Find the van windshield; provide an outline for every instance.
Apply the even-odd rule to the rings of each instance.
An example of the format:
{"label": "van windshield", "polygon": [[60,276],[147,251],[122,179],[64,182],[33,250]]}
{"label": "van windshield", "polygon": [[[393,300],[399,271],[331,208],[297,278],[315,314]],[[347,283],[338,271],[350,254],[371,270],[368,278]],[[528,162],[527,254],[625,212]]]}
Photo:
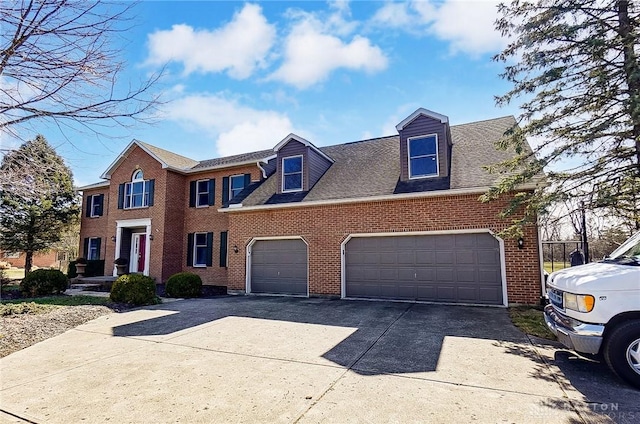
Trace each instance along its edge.
{"label": "van windshield", "polygon": [[624,262],[631,262],[635,264],[640,264],[640,232],[634,235],[626,241],[606,258],[607,261]]}

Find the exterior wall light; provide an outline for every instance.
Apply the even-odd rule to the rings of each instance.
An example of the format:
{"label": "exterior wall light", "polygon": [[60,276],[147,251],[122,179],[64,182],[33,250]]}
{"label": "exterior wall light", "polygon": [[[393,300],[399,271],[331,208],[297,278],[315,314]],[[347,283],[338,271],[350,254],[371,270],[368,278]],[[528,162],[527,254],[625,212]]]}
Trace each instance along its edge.
{"label": "exterior wall light", "polygon": [[114,235],[115,236],[111,236],[111,241],[114,242],[116,241],[116,236]]}
{"label": "exterior wall light", "polygon": [[519,249],[523,249],[524,245],[524,241],[523,237],[519,237],[521,238],[518,238],[517,243]]}
{"label": "exterior wall light", "polygon": [[234,245],[233,248],[234,253],[238,253],[239,251],[239,247],[238,249],[237,245]]}

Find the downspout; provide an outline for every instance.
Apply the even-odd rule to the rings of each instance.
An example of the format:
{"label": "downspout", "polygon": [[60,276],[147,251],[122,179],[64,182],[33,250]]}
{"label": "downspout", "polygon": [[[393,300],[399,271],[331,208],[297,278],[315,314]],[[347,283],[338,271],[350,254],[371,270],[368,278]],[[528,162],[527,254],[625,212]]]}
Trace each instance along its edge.
{"label": "downspout", "polygon": [[262,175],[264,179],[268,179],[267,178],[266,170],[261,166],[261,163],[263,163],[267,164],[269,162],[264,160],[258,160],[256,164],[258,168],[262,171]]}

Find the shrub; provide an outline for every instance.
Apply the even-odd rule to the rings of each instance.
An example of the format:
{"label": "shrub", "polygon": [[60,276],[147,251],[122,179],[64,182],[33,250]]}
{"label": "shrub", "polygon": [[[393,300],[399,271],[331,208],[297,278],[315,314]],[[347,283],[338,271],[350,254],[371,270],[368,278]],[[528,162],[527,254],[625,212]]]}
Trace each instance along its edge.
{"label": "shrub", "polygon": [[156,295],[156,289],[154,280],[150,277],[139,274],[127,274],[119,277],[113,284],[110,294],[110,299],[114,302],[125,303],[137,305],[147,305],[160,303]]}
{"label": "shrub", "polygon": [[170,297],[189,298],[201,296],[202,286],[202,281],[199,275],[187,272],[182,272],[173,275],[167,280],[166,287],[166,294]]}
{"label": "shrub", "polygon": [[20,285],[20,289],[23,294],[27,296],[40,296],[63,293],[68,287],[69,280],[61,271],[50,269],[38,269],[27,274]]}

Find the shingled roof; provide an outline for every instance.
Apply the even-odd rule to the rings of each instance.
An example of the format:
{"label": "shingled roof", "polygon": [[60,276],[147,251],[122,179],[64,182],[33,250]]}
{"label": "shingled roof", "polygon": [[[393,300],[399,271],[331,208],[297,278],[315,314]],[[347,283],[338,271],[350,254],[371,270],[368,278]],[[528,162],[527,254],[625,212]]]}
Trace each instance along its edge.
{"label": "shingled roof", "polygon": [[[300,203],[328,200],[340,200],[393,195],[400,176],[400,162],[399,135],[319,148],[335,161]],[[452,148],[450,189],[486,188],[493,184],[499,177],[486,171],[483,167],[511,158],[516,153],[496,149],[495,144],[517,121],[511,116],[459,125],[451,126]],[[273,174],[261,185],[242,201],[242,206],[254,206],[263,205],[277,192],[277,175]]]}
{"label": "shingled roof", "polygon": [[192,168],[194,171],[206,168],[220,167],[230,165],[228,166],[236,165],[248,162],[256,162],[267,158],[274,155],[273,149],[259,151],[218,158],[205,160],[200,162]]}

